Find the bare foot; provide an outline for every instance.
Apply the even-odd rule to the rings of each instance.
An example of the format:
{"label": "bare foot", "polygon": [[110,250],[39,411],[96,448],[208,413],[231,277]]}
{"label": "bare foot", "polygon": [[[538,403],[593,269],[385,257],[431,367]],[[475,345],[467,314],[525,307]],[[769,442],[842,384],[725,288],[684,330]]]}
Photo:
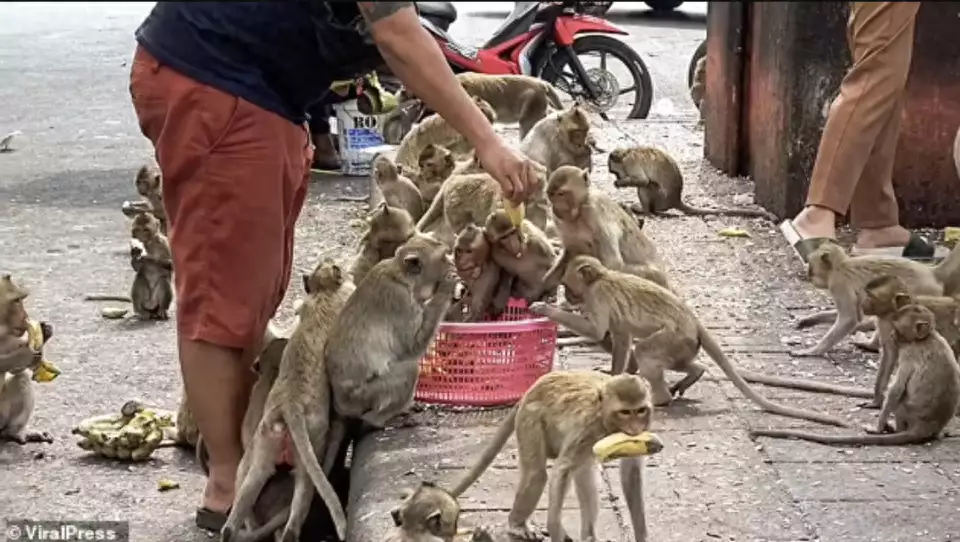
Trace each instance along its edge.
{"label": "bare foot", "polygon": [[863,229],[859,232],[855,247],[862,249],[879,248],[890,247],[899,247],[906,246],[910,240],[910,231],[898,225],[889,227],[881,228]]}
{"label": "bare foot", "polygon": [[826,208],[815,206],[807,206],[792,220],[792,224],[803,239],[822,237],[834,239],[836,234],[835,229],[836,216],[834,212]]}

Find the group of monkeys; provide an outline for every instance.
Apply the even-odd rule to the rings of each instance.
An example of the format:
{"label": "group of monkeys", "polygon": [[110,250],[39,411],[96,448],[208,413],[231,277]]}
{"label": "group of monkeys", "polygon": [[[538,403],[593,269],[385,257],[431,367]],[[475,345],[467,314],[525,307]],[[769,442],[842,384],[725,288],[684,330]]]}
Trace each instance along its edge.
{"label": "group of monkeys", "polygon": [[[873,391],[738,370],[670,282],[667,269],[634,212],[656,215],[670,208],[686,210],[680,199],[683,175],[667,153],[647,146],[612,150],[607,165],[619,186],[637,187],[639,203],[622,206],[591,182],[592,154],[598,149],[582,106],[560,107],[551,86],[533,77],[468,75],[458,77],[491,122],[520,122],[520,150],[539,165],[539,184],[525,203],[525,218],[516,225],[504,206],[499,186],[470,152],[469,144],[435,113],[410,126],[394,156],[377,156],[371,172],[385,200],[370,212],[367,229],[349,270],[326,258],[301,279],[305,298],[296,308],[297,320],[288,339],[269,326],[255,366],[258,377],[242,427],[244,453],[237,477],[239,489],[221,534],[223,542],[260,539],[275,533],[284,542],[297,541],[316,489],[329,511],[338,537],[346,537],[346,514],[327,477],[346,460],[347,446],[368,428],[381,428],[412,406],[421,360],[442,320],[479,321],[498,315],[508,298],[524,299],[531,313],[546,317],[610,353],[611,371],[555,371],[540,378],[510,412],[476,464],[450,491],[424,481],[392,512],[395,541],[453,542],[460,510],[456,499],[486,471],[512,433],[517,437],[520,481],[506,524],[511,536],[531,541],[540,535],[528,522],[547,484],[547,460],[553,460],[546,529],[552,542],[568,539],[561,521],[563,500],[572,482],[581,505],[580,540],[595,541],[599,507],[592,444],[612,433],[638,434],[649,429],[655,407],[666,406],[696,383],[708,368],[696,359],[702,347],[740,391],[767,412],[843,427],[852,425],[844,418],[776,403],[757,393],[748,382],[869,398],[871,407],[882,407],[874,434],[835,436],[795,431],[754,430],[751,435],[856,444],[909,444],[938,437],[960,407],[960,374],[954,350],[960,343],[960,254],[956,251],[934,268],[902,258],[850,257],[837,244],[825,243],[809,257],[808,272],[813,286],[830,291],[837,309],[802,319],[801,327],[834,320],[833,326],[818,345],[797,355],[822,355],[854,330],[874,328],[882,363]],[[637,542],[647,542],[642,458],[620,459],[622,487]],[[154,279],[162,268],[165,223],[153,212],[134,213],[134,235],[142,244],[141,265],[154,265]],[[722,214],[765,216],[761,210],[702,210]],[[410,96],[397,115],[424,107]],[[9,327],[11,304],[2,296],[0,311]],[[684,373],[675,384],[666,383],[666,370]],[[186,433],[188,413],[181,404],[180,431]],[[0,371],[13,351],[0,347]],[[201,437],[193,437],[203,464]],[[473,537],[481,541],[490,534],[479,529]],[[144,310],[157,310],[149,295]]]}

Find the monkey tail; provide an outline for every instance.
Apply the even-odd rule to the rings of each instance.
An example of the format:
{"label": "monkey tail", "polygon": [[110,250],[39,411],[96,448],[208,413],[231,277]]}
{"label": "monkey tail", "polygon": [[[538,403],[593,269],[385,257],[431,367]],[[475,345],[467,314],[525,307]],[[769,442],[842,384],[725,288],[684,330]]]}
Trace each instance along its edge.
{"label": "monkey tail", "polygon": [[886,434],[836,435],[821,434],[799,430],[752,430],[749,434],[753,437],[763,436],[771,438],[784,439],[799,439],[824,444],[859,445],[897,445],[920,444],[932,440],[932,437],[914,432],[901,432]]}
{"label": "monkey tail", "polygon": [[307,472],[330,513],[340,540],[346,540],[346,517],[341,503],[329,479],[325,476],[317,458],[317,453],[313,448],[307,428],[305,418],[300,414],[294,412],[291,406],[287,405],[282,408],[283,417],[291,436],[294,445],[297,451],[298,467],[304,468]]}
{"label": "monkey tail", "polygon": [[480,458],[474,466],[460,481],[454,489],[450,492],[453,497],[458,497],[478,479],[483,472],[487,469],[504,446],[515,428],[516,417],[519,407],[519,405],[511,409],[506,418],[501,424],[497,432],[482,454]]}
{"label": "monkey tail", "polygon": [[710,209],[691,206],[682,201],[677,206],[679,210],[689,215],[696,216],[719,215],[752,218],[765,218],[772,221],[776,221],[776,216],[766,210],[744,209],[734,209],[726,208]]}
{"label": "monkey tail", "polygon": [[280,529],[288,520],[290,512],[290,506],[285,506],[265,524],[256,528],[249,532],[242,535],[242,540],[255,541],[263,540]]}
{"label": "monkey tail", "polygon": [[443,218],[443,208],[444,190],[441,189],[437,194],[426,211],[417,223],[416,227],[418,231],[423,232],[436,220]]}
{"label": "monkey tail", "polygon": [[553,109],[558,110],[563,109],[563,106],[559,96],[556,91],[555,87],[551,84],[544,81],[544,89],[548,103]]}
{"label": "monkey tail", "polygon": [[741,376],[749,383],[757,383],[769,386],[824,393],[828,393],[852,397],[871,399],[874,397],[874,391],[865,388],[837,385],[811,380],[776,376],[746,371],[740,371]]}
{"label": "monkey tail", "polygon": [[[933,273],[936,279],[942,284],[946,284],[951,278],[960,276],[960,251],[955,246],[945,259],[933,268]],[[944,295],[952,295],[954,292],[945,292]]]}
{"label": "monkey tail", "polygon": [[699,321],[697,324],[700,342],[702,347],[717,364],[725,374],[743,394],[766,411],[779,415],[842,427],[850,427],[849,423],[837,417],[806,410],[790,407],[773,402],[757,393],[744,379],[732,363],[723,353],[719,345]]}
{"label": "monkey tail", "polygon": [[84,299],[86,301],[103,301],[124,302],[131,303],[132,301],[129,296],[111,295],[91,294],[85,296]]}

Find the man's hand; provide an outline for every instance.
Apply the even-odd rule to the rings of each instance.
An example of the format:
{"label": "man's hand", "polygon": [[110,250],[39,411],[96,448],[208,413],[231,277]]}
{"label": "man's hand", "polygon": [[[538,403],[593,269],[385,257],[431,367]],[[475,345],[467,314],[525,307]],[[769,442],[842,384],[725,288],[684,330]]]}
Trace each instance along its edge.
{"label": "man's hand", "polygon": [[476,148],[476,153],[483,167],[500,185],[506,197],[513,203],[521,203],[529,197],[538,182],[537,174],[532,161],[521,153],[507,146],[501,138],[497,137],[488,144]]}
{"label": "man's hand", "polygon": [[508,198],[517,203],[526,199],[536,184],[536,176],[531,162],[505,144],[494,131],[492,126],[457,80],[436,42],[422,26],[411,2],[358,2],[358,6],[383,57],[392,71],[414,95],[421,99],[473,145],[484,168],[499,182]]}

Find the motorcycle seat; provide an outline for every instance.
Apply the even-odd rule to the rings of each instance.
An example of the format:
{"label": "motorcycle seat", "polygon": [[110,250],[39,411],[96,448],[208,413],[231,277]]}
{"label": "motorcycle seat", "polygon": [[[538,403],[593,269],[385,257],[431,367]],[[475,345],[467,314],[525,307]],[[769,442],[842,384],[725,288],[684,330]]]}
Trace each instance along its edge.
{"label": "motorcycle seat", "polygon": [[450,2],[415,2],[420,14],[426,17],[432,17],[450,23],[456,22],[457,16],[457,11],[454,5]]}

